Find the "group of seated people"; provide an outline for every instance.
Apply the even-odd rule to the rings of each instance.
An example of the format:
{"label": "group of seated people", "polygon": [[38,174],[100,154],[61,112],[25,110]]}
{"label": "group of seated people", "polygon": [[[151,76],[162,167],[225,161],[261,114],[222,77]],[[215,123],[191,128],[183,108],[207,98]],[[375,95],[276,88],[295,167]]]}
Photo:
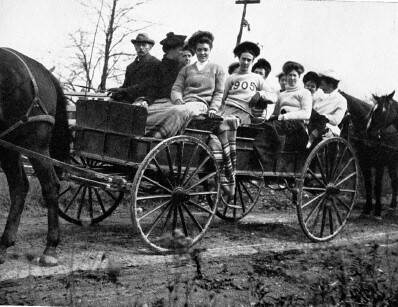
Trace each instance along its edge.
{"label": "group of seated people", "polygon": [[[254,143],[260,156],[279,154],[288,140],[295,142],[291,146],[298,148],[310,148],[316,139],[340,134],[338,126],[343,118],[347,108],[346,99],[338,93],[339,76],[331,70],[322,73],[308,72],[300,81],[305,69],[300,63],[289,61],[284,64],[278,78],[281,90],[274,90],[266,80],[271,70],[271,65],[264,59],[255,60],[260,54],[260,47],[252,42],[242,42],[232,50],[239,62],[230,65],[227,77],[221,66],[209,60],[213,47],[214,35],[207,31],[197,31],[185,42],[187,37],[170,32],[160,43],[165,54],[161,62],[149,53],[155,42],[144,33],[140,33],[132,42],[137,53],[136,59],[127,67],[124,83],[120,88],[114,88],[109,90],[115,100],[124,101],[147,108],[148,112],[145,135],[157,138],[167,138],[178,134],[183,131],[191,118],[204,113],[211,118],[218,117],[237,120],[238,125],[250,125],[254,123],[262,127],[264,131],[256,135]],[[265,110],[269,104],[274,106],[273,114],[266,116]],[[197,59],[196,63],[190,64],[193,54]]]}

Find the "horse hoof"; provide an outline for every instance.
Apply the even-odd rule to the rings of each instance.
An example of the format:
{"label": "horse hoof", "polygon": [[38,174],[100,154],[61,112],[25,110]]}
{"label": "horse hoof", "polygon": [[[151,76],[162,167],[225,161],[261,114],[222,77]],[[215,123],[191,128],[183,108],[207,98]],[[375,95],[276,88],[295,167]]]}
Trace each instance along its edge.
{"label": "horse hoof", "polygon": [[57,266],[58,264],[58,259],[56,257],[48,255],[42,255],[39,260],[39,264],[42,266],[49,267]]}

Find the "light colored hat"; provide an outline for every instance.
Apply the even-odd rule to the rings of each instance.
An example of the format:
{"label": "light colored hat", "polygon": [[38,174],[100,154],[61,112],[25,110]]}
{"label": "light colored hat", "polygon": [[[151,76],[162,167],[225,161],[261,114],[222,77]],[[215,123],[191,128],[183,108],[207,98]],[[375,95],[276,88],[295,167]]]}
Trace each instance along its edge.
{"label": "light colored hat", "polygon": [[327,70],[319,73],[319,76],[322,77],[327,77],[333,79],[340,82],[341,78],[335,71],[330,69],[331,70]]}
{"label": "light colored hat", "polygon": [[147,43],[153,45],[155,44],[155,41],[149,38],[149,36],[145,33],[139,33],[136,38],[137,39],[132,39],[131,41],[133,44],[138,43]]}

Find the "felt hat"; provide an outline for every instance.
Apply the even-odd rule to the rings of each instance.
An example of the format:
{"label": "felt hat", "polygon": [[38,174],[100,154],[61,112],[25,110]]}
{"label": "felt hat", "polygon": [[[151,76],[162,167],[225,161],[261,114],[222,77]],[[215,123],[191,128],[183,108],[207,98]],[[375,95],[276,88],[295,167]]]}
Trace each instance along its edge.
{"label": "felt hat", "polygon": [[214,35],[210,32],[206,31],[202,31],[200,30],[191,35],[188,41],[188,45],[191,49],[195,50],[196,48],[197,42],[203,39],[209,40],[212,44],[214,40]]}
{"label": "felt hat", "polygon": [[321,77],[325,77],[333,79],[337,81],[340,81],[341,79],[341,77],[333,70],[330,69],[319,73],[320,78]]}
{"label": "felt hat", "polygon": [[131,41],[133,44],[138,43],[146,43],[154,45],[155,43],[155,41],[149,38],[149,36],[145,33],[139,33],[136,38],[137,39],[132,39]]}
{"label": "felt hat", "polygon": [[167,33],[166,38],[161,41],[160,42],[160,43],[163,47],[163,49],[171,49],[178,46],[183,46],[184,44],[184,42],[187,36],[181,35],[176,35],[172,32],[168,32],[170,33]]}
{"label": "felt hat", "polygon": [[257,57],[260,53],[260,47],[256,44],[252,42],[246,41],[245,41],[236,46],[233,51],[234,55],[238,57],[243,53],[245,52],[249,52],[251,54],[255,57]]}

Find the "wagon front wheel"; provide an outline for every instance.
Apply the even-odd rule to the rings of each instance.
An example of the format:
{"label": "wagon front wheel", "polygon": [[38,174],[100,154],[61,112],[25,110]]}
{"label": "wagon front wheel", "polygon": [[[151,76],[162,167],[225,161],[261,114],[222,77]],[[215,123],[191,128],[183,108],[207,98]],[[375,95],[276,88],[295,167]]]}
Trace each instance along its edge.
{"label": "wagon front wheel", "polygon": [[[119,191],[109,191],[102,188],[89,185],[86,183],[80,183],[77,177],[74,180],[62,181],[59,197],[59,206],[58,215],[67,221],[77,225],[83,225],[87,226],[97,224],[112,214],[123,199],[124,193]],[[104,166],[102,162],[88,158],[76,155],[71,158],[71,164],[83,168],[101,172],[101,168]]]}
{"label": "wagon front wheel", "polygon": [[220,182],[218,166],[212,152],[206,144],[196,138],[188,136],[176,136],[161,142],[148,153],[138,169],[133,182],[131,194],[132,195],[131,212],[133,222],[142,240],[151,250],[162,253],[189,248],[200,240],[208,228],[216,212],[220,191]]}
{"label": "wagon front wheel", "polygon": [[328,241],[333,238],[342,230],[346,223],[354,206],[357,194],[359,180],[358,173],[359,169],[357,159],[353,149],[347,141],[341,138],[330,138],[319,143],[310,153],[303,167],[301,177],[298,184],[297,207],[298,217],[300,225],[305,234],[313,241],[318,242]]}

